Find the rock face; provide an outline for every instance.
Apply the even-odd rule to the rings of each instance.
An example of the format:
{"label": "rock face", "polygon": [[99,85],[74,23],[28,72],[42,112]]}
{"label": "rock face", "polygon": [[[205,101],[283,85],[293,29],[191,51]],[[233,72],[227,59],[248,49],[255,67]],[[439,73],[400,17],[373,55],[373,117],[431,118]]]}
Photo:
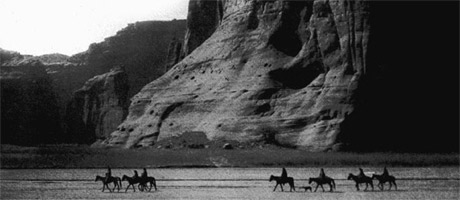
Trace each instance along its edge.
{"label": "rock face", "polygon": [[53,88],[52,80],[46,72],[45,67],[41,62],[32,60],[18,62],[13,66],[4,65],[0,66],[1,122],[1,142],[4,143],[24,145],[31,145],[62,142],[61,137],[62,130],[60,126],[59,109],[57,101],[57,96]]}
{"label": "rock face", "polygon": [[74,97],[69,104],[68,109],[68,128],[67,133],[72,137],[74,142],[85,142],[89,143],[94,141],[94,139],[105,139],[110,133],[114,131],[127,115],[128,107],[128,79],[126,74],[121,68],[115,68],[109,72],[101,75],[96,76],[86,82],[84,86],[75,92]]}
{"label": "rock face", "polygon": [[[268,138],[281,145],[296,147],[311,151],[324,151],[340,146],[337,139],[344,119],[354,110],[353,96],[361,78],[366,71],[367,65],[366,57],[369,31],[368,14],[368,3],[360,1],[272,1],[237,0],[233,1],[191,1],[187,24],[188,28],[184,46],[186,57],[163,76],[145,86],[132,100],[128,117],[104,144],[125,147],[151,146],[156,142],[192,131],[205,133],[209,140],[231,140],[241,142],[261,141]],[[207,19],[204,26],[200,26],[203,18]],[[213,33],[208,38],[205,33]]]}
{"label": "rock face", "polygon": [[185,56],[186,55],[190,54],[193,50],[203,43],[215,31],[219,24],[222,18],[223,14],[223,1],[194,0],[189,2],[189,9],[187,19],[187,30],[185,35],[183,52]]}
{"label": "rock face", "polygon": [[[185,20],[174,20],[170,21],[147,21],[130,24],[125,28],[117,32],[116,35],[106,38],[103,42],[91,44],[88,50],[70,57],[69,61],[85,66],[89,66],[93,72],[92,76],[88,77],[85,81],[94,76],[108,72],[114,66],[123,66],[128,76],[130,88],[128,96],[132,97],[146,84],[154,80],[158,77],[165,73],[164,66],[168,64],[168,55],[169,45],[173,42],[175,38],[181,38],[184,36],[186,27]],[[181,41],[176,39],[176,43]]]}
{"label": "rock face", "polygon": [[[126,116],[126,114],[113,114],[121,112],[119,107],[115,106],[113,111],[107,111],[108,107],[115,104],[107,101],[97,103],[97,109],[76,104],[83,102],[81,95],[93,98],[92,100],[88,99],[87,103],[95,103],[91,100],[100,101],[102,97],[95,98],[99,95],[110,96],[109,92],[96,86],[83,85],[90,79],[95,80],[102,77],[91,78],[108,72],[115,66],[121,66],[125,69],[126,81],[127,94],[115,98],[119,98],[123,96],[124,100],[118,99],[119,102],[126,102],[145,85],[165,73],[165,69],[169,69],[173,65],[179,61],[182,39],[172,39],[184,37],[186,25],[185,20],[173,20],[171,21],[147,21],[134,23],[121,30],[116,35],[106,38],[103,42],[91,44],[87,51],[69,57],[61,54],[53,54],[38,56],[23,55],[19,53],[0,49],[0,66],[5,66],[2,71],[2,95],[13,95],[2,99],[2,107],[13,104],[19,109],[22,107],[26,108],[39,102],[30,102],[34,100],[11,102],[6,102],[11,99],[24,97],[27,93],[35,94],[35,88],[23,86],[9,87],[9,85],[20,84],[17,80],[46,79],[47,86],[39,87],[46,93],[53,94],[53,111],[45,114],[54,113],[53,119],[59,121],[58,128],[63,142],[93,142],[97,138],[104,138],[106,127],[108,132],[114,131],[112,127],[118,125],[118,116]],[[6,112],[2,112],[1,124],[6,124],[9,119],[15,119],[14,112]],[[2,138],[9,133],[16,134],[17,127],[2,126]],[[40,75],[36,77],[37,73],[29,74],[30,63],[41,66],[36,69],[40,71]],[[40,126],[56,123],[54,121],[46,121],[46,116],[39,120],[44,123]],[[10,84],[11,78],[7,84],[5,77],[15,76],[14,83]],[[174,51],[169,51],[169,44],[174,42]],[[98,124],[93,124],[94,116],[98,116]],[[23,137],[34,131],[33,130],[22,133]],[[73,93],[81,88],[81,93]],[[83,116],[88,112],[93,116]],[[93,93],[97,91],[103,92],[100,94]],[[21,110],[21,113],[31,111]],[[2,143],[9,140],[1,140]],[[11,92],[15,89],[20,91]],[[68,104],[73,107],[67,108]],[[27,69],[22,70],[25,65]],[[5,110],[12,110],[5,107]],[[20,78],[16,77],[20,73]],[[127,105],[123,105],[125,110]],[[175,49],[179,49],[178,53]]]}
{"label": "rock face", "polygon": [[[115,36],[107,38],[101,43],[92,44],[87,51],[73,56],[68,60],[78,63],[82,69],[92,72],[92,76],[107,72],[114,66],[119,66],[123,68],[123,73],[110,72],[90,79],[83,88],[73,94],[68,105],[65,118],[66,126],[66,135],[76,141],[90,143],[98,139],[105,139],[108,133],[112,132],[126,116],[130,98],[149,82],[164,74],[166,69],[178,62],[179,56],[175,49],[180,48],[181,40],[175,39],[183,36],[185,31],[185,20],[175,20],[171,21],[148,21],[135,23],[117,32]],[[115,81],[115,87],[105,84]],[[67,73],[67,75],[73,75],[74,73]],[[102,87],[103,82],[106,86]]]}

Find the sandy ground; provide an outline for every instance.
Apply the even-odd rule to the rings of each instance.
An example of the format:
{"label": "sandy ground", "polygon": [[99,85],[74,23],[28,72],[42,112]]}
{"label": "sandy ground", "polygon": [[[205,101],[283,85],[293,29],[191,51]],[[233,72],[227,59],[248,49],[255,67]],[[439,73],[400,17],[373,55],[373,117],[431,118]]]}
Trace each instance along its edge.
{"label": "sandy ground", "polygon": [[[280,188],[273,192],[274,182],[268,182],[268,178],[271,174],[280,175],[282,169],[276,168],[223,168],[175,169],[148,169],[149,174],[157,179],[158,191],[142,192],[131,190],[124,192],[127,185],[125,181],[121,192],[101,192],[102,184],[94,181],[95,176],[104,174],[106,169],[66,169],[0,170],[0,199],[7,199],[393,199],[460,199],[460,175],[458,167],[422,168],[389,168],[390,173],[397,177],[398,191],[381,191],[376,187],[374,191],[356,191],[354,183],[346,179],[348,173],[358,173],[357,167],[355,168],[325,168],[326,174],[336,179],[337,188],[335,192],[312,192],[305,192],[298,187],[309,185],[307,179],[318,175],[319,168],[287,168],[288,174],[296,179],[297,192],[287,192],[289,187],[285,185],[285,191],[281,193]],[[134,169],[112,169],[113,175],[122,177],[123,173],[131,176]],[[381,173],[382,169],[378,168],[363,168],[366,174]],[[137,169],[140,173],[142,169]]]}

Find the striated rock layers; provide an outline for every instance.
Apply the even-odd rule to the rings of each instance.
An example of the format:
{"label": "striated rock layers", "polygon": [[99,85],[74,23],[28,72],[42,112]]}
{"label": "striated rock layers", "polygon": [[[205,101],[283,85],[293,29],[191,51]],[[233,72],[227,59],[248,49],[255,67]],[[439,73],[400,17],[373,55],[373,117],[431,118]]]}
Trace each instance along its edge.
{"label": "striated rock layers", "polygon": [[[105,139],[110,133],[114,131],[127,115],[128,107],[128,98],[127,96],[129,88],[127,74],[120,68],[115,68],[109,72],[95,77],[87,81],[83,87],[74,93],[74,97],[69,104],[67,111],[69,133],[73,138],[73,142],[91,142],[95,139]],[[81,141],[83,139],[86,141]]]}
{"label": "striated rock layers", "polygon": [[[184,49],[194,49],[186,57],[160,78],[146,85],[132,100],[127,118],[104,143],[108,145],[128,148],[154,145],[155,142],[190,132],[202,132],[211,140],[231,140],[244,143],[258,141],[275,142],[280,145],[300,148],[311,151],[324,151],[341,146],[337,138],[341,131],[341,124],[354,109],[353,96],[361,78],[366,71],[366,57],[369,31],[368,14],[368,3],[360,1],[328,1],[324,0],[306,1],[280,1],[234,0],[236,1],[200,1],[192,3],[201,6],[191,6],[188,17],[188,28]],[[207,13],[210,21],[204,30],[195,19],[202,19],[201,13]],[[213,32],[205,41],[198,33]],[[205,8],[210,12],[194,9]]]}

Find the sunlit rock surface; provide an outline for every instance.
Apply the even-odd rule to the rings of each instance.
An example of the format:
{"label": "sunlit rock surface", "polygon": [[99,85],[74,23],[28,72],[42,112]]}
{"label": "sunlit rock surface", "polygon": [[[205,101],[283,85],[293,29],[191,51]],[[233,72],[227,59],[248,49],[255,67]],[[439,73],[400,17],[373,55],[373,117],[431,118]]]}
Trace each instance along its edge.
{"label": "sunlit rock surface", "polygon": [[353,95],[362,76],[366,71],[366,54],[369,30],[368,21],[368,6],[365,1],[276,1],[234,0],[236,1],[204,1],[192,3],[197,5],[191,6],[188,17],[188,33],[208,31],[194,25],[200,18],[201,11],[195,9],[206,6],[214,12],[212,20],[218,19],[218,23],[213,21],[205,27],[214,33],[200,45],[191,45],[191,41],[199,41],[203,38],[194,39],[192,34],[187,34],[184,49],[195,49],[163,76],[145,86],[132,100],[127,119],[118,128],[104,143],[111,146],[118,146],[127,148],[153,145],[158,141],[192,131],[204,132],[209,140],[234,140],[240,142],[262,141],[271,138],[281,145],[296,147],[312,151],[321,151],[340,148],[336,138],[340,132],[340,126],[346,116],[354,111]]}

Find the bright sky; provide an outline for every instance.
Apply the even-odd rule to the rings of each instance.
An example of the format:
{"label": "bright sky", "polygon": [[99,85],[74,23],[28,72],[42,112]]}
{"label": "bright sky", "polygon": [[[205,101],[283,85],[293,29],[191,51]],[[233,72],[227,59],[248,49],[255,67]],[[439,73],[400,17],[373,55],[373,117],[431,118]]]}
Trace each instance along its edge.
{"label": "bright sky", "polygon": [[91,43],[103,41],[104,38],[114,35],[119,30],[127,26],[128,23],[133,23],[137,21],[158,20],[186,19],[187,14],[188,0],[0,0],[0,48],[19,52],[23,54],[39,55],[53,53],[60,53],[68,55],[72,55],[86,50]]}

